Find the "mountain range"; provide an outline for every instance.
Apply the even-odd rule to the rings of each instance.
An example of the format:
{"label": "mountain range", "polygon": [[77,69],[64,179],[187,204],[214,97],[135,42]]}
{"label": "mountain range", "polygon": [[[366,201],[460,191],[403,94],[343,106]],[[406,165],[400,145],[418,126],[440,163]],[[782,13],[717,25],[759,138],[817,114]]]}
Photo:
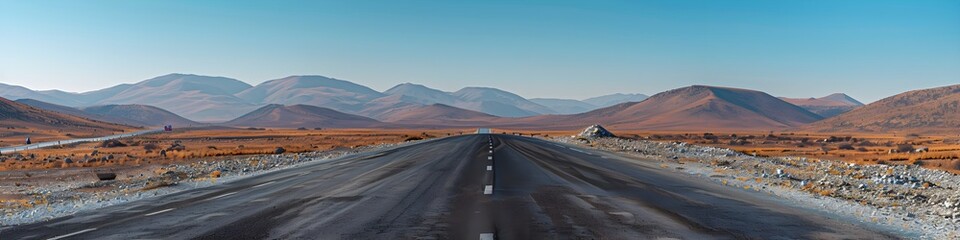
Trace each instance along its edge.
{"label": "mountain range", "polygon": [[513,121],[511,126],[518,127],[538,122],[551,124],[546,127],[558,129],[578,127],[591,124],[600,124],[610,129],[629,130],[736,130],[759,129],[781,129],[799,126],[821,120],[821,116],[815,114],[762,92],[742,89],[707,86],[691,86],[659,93],[640,102],[629,102],[574,115],[550,115],[534,117]]}
{"label": "mountain range", "polygon": [[960,84],[942,87],[910,91],[882,99],[851,111],[828,119],[805,126],[804,130],[809,130],[825,132],[876,132],[883,133],[896,132],[927,133],[960,133]]}
{"label": "mountain range", "polygon": [[864,104],[843,93],[836,93],[820,98],[789,98],[781,97],[781,99],[788,102],[801,107],[826,118],[828,118],[839,115],[843,113],[848,112],[859,107],[864,106]]}
{"label": "mountain range", "polygon": [[15,102],[41,109],[76,116],[98,121],[115,123],[132,126],[149,127],[154,127],[168,125],[174,125],[187,127],[205,125],[190,120],[160,108],[146,105],[133,104],[117,105],[104,105],[81,108],[70,107],[54,104],[32,99],[20,99]]}
{"label": "mountain range", "polygon": [[57,127],[70,126],[81,128],[111,130],[128,129],[132,126],[155,126],[169,124],[184,126],[204,126],[190,119],[200,119],[210,124],[244,127],[375,128],[412,127],[474,127],[478,125],[501,128],[530,129],[570,129],[592,124],[602,124],[611,129],[660,130],[785,130],[844,132],[959,132],[960,117],[960,85],[911,91],[900,94],[866,105],[842,93],[816,98],[779,98],[754,90],[709,86],[692,86],[665,91],[649,97],[639,94],[616,94],[583,100],[537,98],[529,99],[499,89],[479,87],[467,87],[454,92],[447,92],[412,83],[401,84],[382,92],[352,82],[319,76],[294,76],[273,80],[254,86],[229,78],[179,74],[171,74],[131,84],[123,84],[100,90],[82,93],[70,93],[56,90],[36,91],[16,86],[2,85],[0,96],[21,99],[15,102],[4,100],[2,120],[4,124]]}
{"label": "mountain range", "polygon": [[[338,111],[373,118],[380,118],[383,112],[395,109],[412,108],[441,104],[501,117],[525,117],[549,114],[564,114],[579,113],[596,109],[617,101],[636,101],[642,94],[627,95],[621,94],[600,97],[583,101],[564,99],[556,99],[544,101],[527,99],[513,93],[494,88],[478,87],[467,87],[454,92],[446,92],[420,85],[408,83],[400,84],[383,92],[379,92],[368,87],[347,81],[321,76],[292,76],[268,81],[252,86],[236,79],[186,74],[168,74],[132,84],[123,84],[99,90],[81,93],[72,93],[55,90],[45,91],[35,91],[20,86],[0,85],[0,97],[16,100],[21,99],[31,99],[58,105],[76,108],[106,105],[146,105],[161,108],[194,121],[205,122],[225,122],[270,104],[293,105],[301,104],[324,107]],[[593,104],[585,101],[600,103]]]}

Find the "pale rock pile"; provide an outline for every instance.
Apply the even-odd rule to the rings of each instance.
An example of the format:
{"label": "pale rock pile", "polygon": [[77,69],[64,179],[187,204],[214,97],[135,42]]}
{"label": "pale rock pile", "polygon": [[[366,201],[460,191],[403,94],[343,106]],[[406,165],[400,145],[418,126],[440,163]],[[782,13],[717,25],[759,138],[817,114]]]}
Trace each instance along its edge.
{"label": "pale rock pile", "polygon": [[578,136],[585,138],[599,138],[610,137],[614,137],[616,136],[598,124],[590,126],[581,132]]}

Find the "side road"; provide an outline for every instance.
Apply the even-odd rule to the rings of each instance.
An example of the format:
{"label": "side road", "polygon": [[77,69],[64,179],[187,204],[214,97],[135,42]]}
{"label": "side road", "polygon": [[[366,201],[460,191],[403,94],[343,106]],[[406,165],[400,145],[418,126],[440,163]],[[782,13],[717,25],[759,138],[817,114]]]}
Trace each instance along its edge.
{"label": "side road", "polygon": [[155,133],[162,132],[164,129],[154,129],[152,130],[147,130],[130,133],[119,134],[101,137],[91,138],[73,139],[58,141],[53,141],[37,143],[26,145],[15,146],[0,148],[0,154],[4,154],[27,150],[70,144],[77,143],[90,142],[94,142],[110,140],[142,135]]}

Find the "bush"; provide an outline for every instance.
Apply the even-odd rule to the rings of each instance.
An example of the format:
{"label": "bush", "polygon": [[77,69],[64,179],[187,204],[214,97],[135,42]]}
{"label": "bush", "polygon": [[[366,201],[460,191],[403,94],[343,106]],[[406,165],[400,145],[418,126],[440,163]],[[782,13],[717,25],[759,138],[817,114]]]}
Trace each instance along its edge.
{"label": "bush", "polygon": [[843,150],[855,150],[855,149],[852,144],[840,144],[838,148],[838,149]]}
{"label": "bush", "polygon": [[153,143],[146,143],[148,144],[143,144],[143,148],[147,153],[152,152],[157,150],[160,148],[157,144]]}
{"label": "bush", "polygon": [[118,140],[114,139],[115,140],[109,140],[103,141],[100,145],[100,147],[107,148],[121,147],[125,147],[128,145],[123,143]]}
{"label": "bush", "polygon": [[914,151],[914,149],[913,145],[909,144],[901,144],[897,145],[897,151],[905,153]]}
{"label": "bush", "polygon": [[855,150],[862,152],[866,152],[869,150],[864,147],[860,147]]}

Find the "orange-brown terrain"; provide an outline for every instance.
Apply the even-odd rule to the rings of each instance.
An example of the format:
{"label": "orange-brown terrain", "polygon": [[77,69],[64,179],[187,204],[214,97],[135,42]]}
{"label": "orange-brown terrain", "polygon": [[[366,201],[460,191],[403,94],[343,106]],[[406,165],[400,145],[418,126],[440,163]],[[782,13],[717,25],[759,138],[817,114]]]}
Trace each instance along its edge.
{"label": "orange-brown terrain", "polygon": [[137,166],[207,160],[214,160],[218,157],[261,154],[275,154],[278,148],[283,148],[285,153],[309,152],[390,143],[394,143],[467,133],[472,130],[429,130],[425,131],[411,130],[383,130],[361,129],[350,130],[342,129],[333,130],[311,129],[262,129],[209,128],[203,129],[178,130],[173,132],[146,135],[112,141],[75,144],[58,147],[23,151],[18,153],[24,160],[18,161],[7,155],[6,161],[0,164],[0,170],[102,167]]}
{"label": "orange-brown terrain", "polygon": [[92,120],[67,114],[44,110],[5,99],[0,97],[0,147],[6,146],[23,145],[28,137],[34,142],[51,141],[66,139],[103,136],[139,130],[134,127]]}
{"label": "orange-brown terrain", "polygon": [[905,134],[914,133],[953,134],[960,134],[960,85],[952,85],[943,87],[910,91],[880,100],[841,115],[811,124],[802,128],[807,131],[832,132]]}
{"label": "orange-brown terrain", "polygon": [[617,135],[624,138],[669,142],[684,142],[693,144],[726,148],[752,155],[773,157],[788,156],[837,160],[860,164],[881,164],[894,165],[907,164],[918,165],[929,168],[946,170],[960,174],[960,136],[926,135],[909,134],[905,135],[881,134],[841,134],[798,132],[658,132],[619,131],[611,129]]}

